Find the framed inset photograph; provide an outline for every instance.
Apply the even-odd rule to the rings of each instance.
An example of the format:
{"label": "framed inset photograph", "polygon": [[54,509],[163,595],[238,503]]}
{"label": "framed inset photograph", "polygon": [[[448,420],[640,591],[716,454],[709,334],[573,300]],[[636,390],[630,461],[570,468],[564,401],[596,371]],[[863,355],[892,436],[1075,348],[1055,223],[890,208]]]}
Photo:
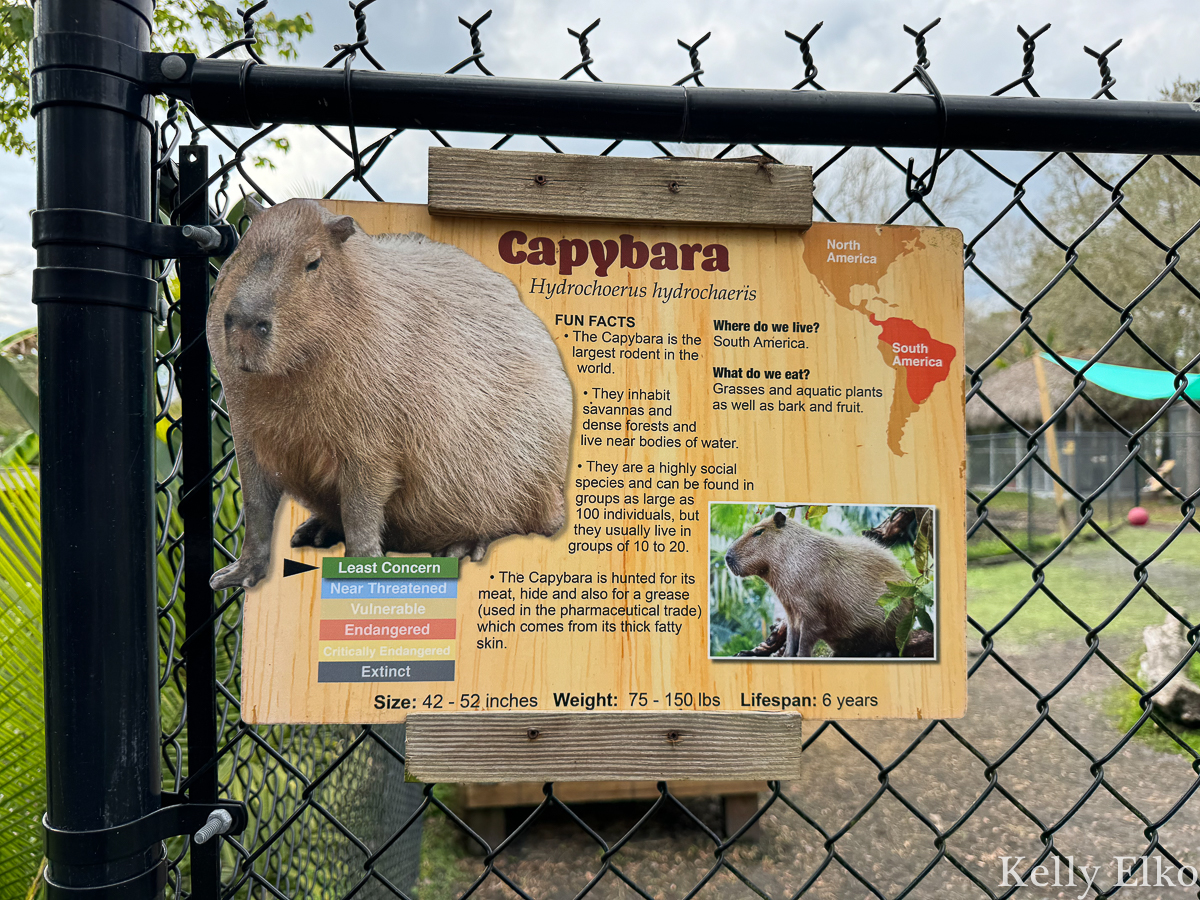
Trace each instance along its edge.
{"label": "framed inset photograph", "polygon": [[937,578],[936,509],[931,506],[802,503],[709,503],[708,637],[710,659],[767,660],[935,660],[937,656]]}

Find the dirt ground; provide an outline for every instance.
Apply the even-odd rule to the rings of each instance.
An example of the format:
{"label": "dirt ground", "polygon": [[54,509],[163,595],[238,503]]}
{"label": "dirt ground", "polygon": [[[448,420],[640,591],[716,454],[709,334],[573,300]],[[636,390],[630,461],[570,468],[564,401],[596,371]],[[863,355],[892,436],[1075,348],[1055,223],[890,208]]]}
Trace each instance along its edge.
{"label": "dirt ground", "polygon": [[[835,900],[874,896],[851,875],[850,866],[888,898],[896,896],[931,863],[935,867],[908,897],[986,897],[947,857],[938,858],[937,835],[906,808],[906,803],[920,811],[935,828],[949,830],[988,789],[987,765],[1007,752],[1038,719],[1037,698],[996,661],[987,660],[972,679],[968,715],[949,725],[988,762],[970,752],[940,724],[902,762],[895,762],[929,723],[859,722],[842,727],[883,765],[896,765],[887,778],[888,788],[835,844],[836,856],[826,864],[825,837],[779,799],[764,814],[760,839],[728,849],[724,858],[769,897],[790,897],[816,875],[806,897]],[[996,785],[972,816],[946,839],[945,849],[965,870],[1000,894],[1004,856],[1033,858],[1043,848],[1038,835],[1066,815],[1093,788],[1092,759],[1108,754],[1122,735],[1103,706],[1119,682],[1103,662],[1093,658],[1049,704],[1050,715],[999,767]],[[1195,785],[1196,777],[1184,756],[1159,752],[1133,740],[1103,765],[1103,782],[1054,836],[1055,846],[1081,866],[1102,866],[1097,883],[1110,887],[1116,875],[1115,856],[1139,856],[1146,848],[1145,823],[1124,805],[1132,805],[1152,822],[1165,815]],[[632,898],[640,895],[622,881],[615,869],[654,898],[685,897],[717,863],[714,842],[679,810],[664,808],[638,831],[613,859],[614,866],[588,895],[599,898]],[[496,861],[496,868],[534,898],[575,897],[600,870],[602,850],[587,833],[562,812],[549,812]],[[842,829],[881,791],[880,769],[831,725],[808,748],[804,778],[784,785],[785,796],[831,835]],[[1009,653],[1004,660],[1035,689],[1049,691],[1082,656],[1081,646],[1061,644],[1034,652]],[[1200,865],[1200,805],[1189,801],[1159,830],[1161,844],[1185,864]],[[611,845],[627,832],[650,807],[646,804],[575,805],[572,810]],[[466,856],[454,863],[453,884],[425,885],[422,897],[458,893],[484,871],[480,859]],[[697,893],[699,897],[728,898],[757,896],[728,869],[722,869]],[[687,804],[710,829],[720,832],[720,802],[702,799]],[[1148,887],[1130,894],[1139,900],[1196,896],[1196,889]],[[1076,897],[1085,892],[1080,883],[1075,888],[1025,888],[1021,897]],[[489,875],[478,895],[487,898],[516,896],[496,874]],[[1128,658],[1135,647],[1110,644],[1105,649],[1118,659]],[[531,810],[512,810],[508,826],[514,829]],[[815,734],[823,723],[813,722],[807,734]]]}
{"label": "dirt ground", "polygon": [[[1116,856],[1139,857],[1148,847],[1146,828],[1180,807],[1157,832],[1162,846],[1184,865],[1200,866],[1200,804],[1189,798],[1198,781],[1187,756],[1153,748],[1141,738],[1121,743],[1120,706],[1133,695],[1099,656],[1093,657],[1046,704],[1047,717],[1039,723],[1038,692],[1051,693],[1086,656],[1082,629],[1054,618],[1041,599],[996,640],[1002,659],[986,658],[971,679],[966,718],[943,724],[888,721],[806,725],[805,736],[818,735],[807,749],[802,779],[784,785],[783,794],[802,814],[777,798],[763,816],[761,837],[727,849],[723,859],[763,894],[751,889],[729,868],[717,868],[716,843],[680,810],[665,805],[624,844],[589,898],[686,897],[703,882],[695,896],[709,898],[792,897],[808,884],[807,897],[831,900],[897,896],[929,868],[907,898],[987,897],[958,867],[999,895],[1004,893],[1004,857],[1027,857],[1020,871],[1043,850],[1042,831],[1054,831],[1054,846],[1081,867],[1100,867],[1096,883],[1107,891],[1117,877]],[[502,854],[474,897],[516,897],[500,874],[537,900],[575,897],[602,868],[602,849],[579,825],[562,812],[548,811]],[[1098,542],[1055,564],[1066,595],[1094,620],[1128,591],[1133,567]],[[455,848],[417,889],[421,900],[457,896],[484,872],[481,859],[464,855],[446,823],[427,820],[428,838]],[[1200,574],[1200,534],[1182,539],[1152,566],[1152,584],[1165,601],[1177,605],[1192,599]],[[1144,623],[1161,621],[1161,609],[1128,606],[1125,626],[1106,629],[1100,647],[1113,664],[1129,671],[1136,656]],[[636,826],[651,804],[574,805],[571,810],[611,845]],[[1008,608],[1023,592],[996,567],[986,567],[975,582],[972,616]],[[1157,874],[1152,856],[1148,884],[1120,892],[1136,900],[1197,897],[1197,888],[1178,887],[1178,869],[1160,864],[1176,887],[1154,886]],[[1094,897],[1077,876],[1073,887],[1063,866],[1058,887],[1024,887],[1019,897]],[[720,833],[721,802],[705,799],[686,804],[707,827]],[[1165,526],[1126,538],[1144,559],[1168,534]],[[510,831],[533,811],[510,810]],[[836,839],[832,856],[814,823]],[[999,761],[991,790],[987,768]],[[852,872],[869,882],[880,894],[865,888]],[[909,752],[911,743],[927,729],[928,735]],[[946,834],[942,856],[936,828]],[[881,768],[890,767],[882,790]]]}

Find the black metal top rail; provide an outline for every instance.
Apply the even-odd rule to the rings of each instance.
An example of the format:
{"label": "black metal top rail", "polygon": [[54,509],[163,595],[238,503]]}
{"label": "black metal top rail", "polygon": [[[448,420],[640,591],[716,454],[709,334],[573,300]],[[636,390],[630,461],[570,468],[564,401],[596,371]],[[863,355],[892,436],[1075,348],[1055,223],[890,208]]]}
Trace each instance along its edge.
{"label": "black metal top rail", "polygon": [[148,60],[151,89],[186,101],[202,119],[213,124],[255,127],[265,122],[317,125],[336,125],[659,141],[845,145],[1040,151],[1200,154],[1200,103],[1004,96],[966,96],[914,93],[879,93],[634,85],[493,77],[409,74],[354,69],[259,65],[250,60],[200,59],[178,54],[151,54]]}

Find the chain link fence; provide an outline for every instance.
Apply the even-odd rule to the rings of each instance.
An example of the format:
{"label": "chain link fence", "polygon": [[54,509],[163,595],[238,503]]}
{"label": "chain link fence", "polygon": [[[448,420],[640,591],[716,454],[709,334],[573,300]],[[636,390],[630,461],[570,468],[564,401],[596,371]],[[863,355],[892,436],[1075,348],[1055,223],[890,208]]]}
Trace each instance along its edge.
{"label": "chain link fence", "polygon": [[[212,759],[189,758],[189,647],[184,605],[181,439],[188,428],[211,429],[215,564],[236,558],[243,527],[230,425],[215,381],[207,421],[183,421],[176,366],[191,337],[181,331],[181,308],[206,300],[181,289],[175,263],[162,268],[157,360],[159,405],[159,629],[165,790],[181,791],[215,769],[221,796],[247,803],[251,823],[242,835],[221,839],[219,890],[200,889],[187,839],[172,841],[169,897],[693,897],[915,897],[1114,896],[1123,878],[1158,887],[1156,896],[1191,895],[1200,856],[1200,814],[1188,803],[1200,782],[1200,733],[1170,720],[1153,704],[1165,681],[1148,684],[1137,674],[1142,627],[1173,618],[1187,635],[1170,675],[1186,670],[1200,641],[1200,612],[1191,590],[1200,571],[1194,495],[1160,474],[1155,439],[1170,408],[1198,410],[1180,376],[1175,394],[1135,421],[1106,408],[1081,372],[1054,413],[1086,406],[1105,453],[1090,453],[1086,471],[1050,464],[1043,421],[1020,417],[988,388],[991,375],[1033,353],[1138,364],[1186,374],[1198,363],[1195,231],[1200,227],[1200,182],[1194,160],[942,150],[924,171],[884,147],[813,149],[752,146],[747,152],[792,163],[814,159],[815,209],[823,219],[955,226],[964,230],[969,322],[967,372],[970,402],[986,405],[1002,422],[985,478],[971,478],[969,536],[996,545],[1003,564],[972,571],[969,714],[962,721],[808,722],[802,782],[763,784],[757,816],[736,834],[724,835],[711,803],[678,799],[666,782],[653,803],[607,807],[563,803],[547,783],[541,805],[510,816],[508,838],[491,847],[453,811],[452,789],[405,784],[402,728],[251,726],[239,719],[241,591],[219,595],[215,620],[217,739]],[[190,199],[180,188],[180,148],[204,143],[219,162],[206,178],[213,220],[234,219],[239,185],[275,203],[252,163],[263,152],[283,171],[299,161],[267,143],[288,133],[271,123],[249,132],[210,126],[173,101],[157,124],[156,205],[174,223]],[[401,131],[315,127],[342,161],[323,181],[324,194],[386,199],[376,174],[395,164]],[[1058,485],[1070,514],[1061,531],[1038,552],[1004,508],[1015,484],[1020,504],[1030,483],[1044,494]],[[780,35],[797,46],[797,72],[780,74],[780,85],[819,92],[819,25]],[[1120,529],[1121,514],[1101,507],[1149,482],[1158,485],[1153,530]],[[1018,28],[1013,77],[997,72],[998,94],[1036,94],[1034,72],[1036,32]],[[326,67],[373,66],[365,1],[352,6],[355,40],[335,46]],[[616,142],[596,147],[602,154],[737,156],[748,149]],[[563,37],[578,43],[580,61],[561,77],[601,81],[598,21]],[[927,39],[936,22],[908,32],[917,65],[892,90],[935,89]],[[485,77],[488,13],[463,25],[470,52],[446,71]],[[705,36],[679,42],[681,84],[702,86]],[[1097,98],[1115,99],[1114,44],[1097,53]],[[246,38],[218,52],[255,56],[254,21],[262,2],[244,12]],[[532,141],[497,134],[494,148]],[[552,135],[538,139],[547,151],[562,152]]]}

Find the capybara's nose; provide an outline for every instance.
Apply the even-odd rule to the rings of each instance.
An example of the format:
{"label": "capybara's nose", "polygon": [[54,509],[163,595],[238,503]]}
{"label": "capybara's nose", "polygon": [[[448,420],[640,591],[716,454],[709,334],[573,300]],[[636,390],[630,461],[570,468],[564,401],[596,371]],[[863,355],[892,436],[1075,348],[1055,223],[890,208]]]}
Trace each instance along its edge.
{"label": "capybara's nose", "polygon": [[227,332],[243,331],[252,333],[260,339],[265,339],[271,334],[272,324],[270,320],[251,313],[236,311],[231,308],[224,316],[224,325]]}
{"label": "capybara's nose", "polygon": [[736,574],[736,558],[731,550],[725,556],[726,565],[730,570]]}

